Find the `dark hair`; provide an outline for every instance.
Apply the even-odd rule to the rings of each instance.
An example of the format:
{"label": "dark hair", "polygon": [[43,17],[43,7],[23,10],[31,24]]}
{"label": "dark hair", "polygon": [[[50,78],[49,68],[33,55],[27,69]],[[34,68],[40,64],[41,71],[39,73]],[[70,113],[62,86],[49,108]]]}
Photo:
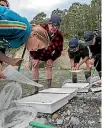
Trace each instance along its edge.
{"label": "dark hair", "polygon": [[8,9],[10,6],[8,0],[0,0],[0,1],[4,1],[7,5]]}

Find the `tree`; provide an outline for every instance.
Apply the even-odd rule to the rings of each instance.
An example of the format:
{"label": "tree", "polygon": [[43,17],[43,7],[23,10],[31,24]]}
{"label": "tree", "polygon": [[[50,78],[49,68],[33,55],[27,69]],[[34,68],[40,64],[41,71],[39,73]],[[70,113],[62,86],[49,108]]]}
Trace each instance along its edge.
{"label": "tree", "polygon": [[43,12],[42,12],[38,14],[33,18],[34,19],[30,22],[35,24],[46,23],[48,20],[49,19],[45,16],[48,16]]}

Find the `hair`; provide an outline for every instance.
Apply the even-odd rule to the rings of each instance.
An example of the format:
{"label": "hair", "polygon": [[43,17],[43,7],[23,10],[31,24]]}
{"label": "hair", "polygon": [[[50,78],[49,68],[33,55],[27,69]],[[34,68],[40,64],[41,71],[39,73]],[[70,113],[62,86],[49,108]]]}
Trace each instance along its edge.
{"label": "hair", "polygon": [[38,39],[44,42],[45,46],[46,44],[47,46],[50,41],[47,31],[42,27],[39,25],[31,24],[32,28],[31,35],[33,34],[33,35],[37,36]]}
{"label": "hair", "polygon": [[3,1],[6,3],[8,8],[10,7],[8,0],[0,0],[0,2]]}

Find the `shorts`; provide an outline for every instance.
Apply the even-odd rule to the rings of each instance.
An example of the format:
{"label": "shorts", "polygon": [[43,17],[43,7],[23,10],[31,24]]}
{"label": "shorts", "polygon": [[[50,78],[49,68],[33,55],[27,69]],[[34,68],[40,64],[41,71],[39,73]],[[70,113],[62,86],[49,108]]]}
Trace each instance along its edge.
{"label": "shorts", "polygon": [[[6,49],[4,48],[0,48],[0,52],[5,54]],[[1,64],[4,62],[0,61],[0,65]]]}

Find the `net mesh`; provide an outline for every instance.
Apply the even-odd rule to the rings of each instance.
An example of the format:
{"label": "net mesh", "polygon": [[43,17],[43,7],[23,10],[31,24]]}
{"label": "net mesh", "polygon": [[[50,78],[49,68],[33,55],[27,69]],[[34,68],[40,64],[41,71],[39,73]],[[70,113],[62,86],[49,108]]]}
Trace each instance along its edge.
{"label": "net mesh", "polygon": [[10,83],[6,85],[3,89],[0,94],[0,128],[27,128],[29,126],[29,122],[34,120],[37,114],[36,110],[35,110],[34,106],[24,105],[17,104],[13,101],[15,101],[21,98],[22,96],[22,89],[19,83],[15,82],[10,82]]}

